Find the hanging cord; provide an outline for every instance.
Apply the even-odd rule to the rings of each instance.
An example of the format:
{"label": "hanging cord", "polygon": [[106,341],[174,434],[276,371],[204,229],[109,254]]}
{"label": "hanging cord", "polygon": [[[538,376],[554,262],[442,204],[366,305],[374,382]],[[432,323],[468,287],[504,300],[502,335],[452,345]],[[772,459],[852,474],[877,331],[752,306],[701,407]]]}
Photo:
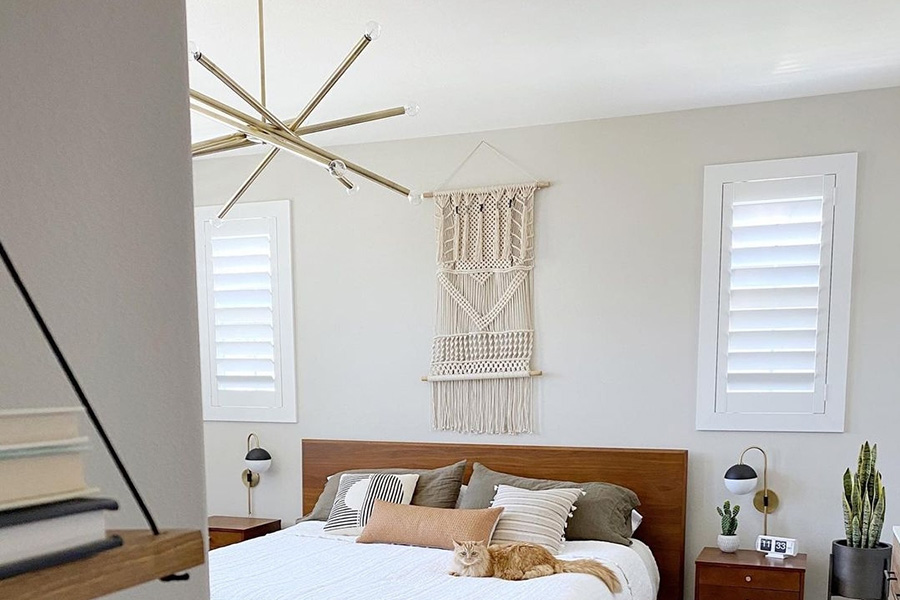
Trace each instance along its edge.
{"label": "hanging cord", "polygon": [[443,182],[433,189],[436,191],[442,191],[444,187],[457,175],[476,153],[484,146],[488,147],[497,155],[526,176],[531,182],[537,182],[538,178],[534,177],[531,173],[520,164],[515,161],[491,144],[485,140],[481,140],[476,146]]}
{"label": "hanging cord", "polygon": [[263,106],[266,106],[266,80],[265,57],[264,17],[263,0],[258,0],[258,34],[259,56],[260,88],[260,101]]}
{"label": "hanging cord", "polygon": [[[5,249],[0,240],[0,257],[29,309],[75,393],[86,412],[88,417],[101,439],[154,535],[160,535],[158,527],[145,503],[97,416],[70,366],[64,356]],[[162,581],[188,580],[189,574],[172,575],[161,578]]]}

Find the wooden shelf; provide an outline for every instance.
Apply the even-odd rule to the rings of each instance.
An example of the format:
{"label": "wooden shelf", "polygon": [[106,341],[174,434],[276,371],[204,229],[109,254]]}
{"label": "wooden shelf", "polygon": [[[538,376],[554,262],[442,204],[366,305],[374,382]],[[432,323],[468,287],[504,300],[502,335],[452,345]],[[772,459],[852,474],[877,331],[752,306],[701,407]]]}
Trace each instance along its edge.
{"label": "wooden shelf", "polygon": [[[124,546],[103,552],[86,559],[28,573],[0,581],[0,598],[22,600],[90,600],[147,582],[203,564],[205,559],[202,535],[199,530],[166,530],[156,537],[148,530],[117,530],[107,532],[121,536]],[[178,586],[179,582],[173,582],[166,585]]]}

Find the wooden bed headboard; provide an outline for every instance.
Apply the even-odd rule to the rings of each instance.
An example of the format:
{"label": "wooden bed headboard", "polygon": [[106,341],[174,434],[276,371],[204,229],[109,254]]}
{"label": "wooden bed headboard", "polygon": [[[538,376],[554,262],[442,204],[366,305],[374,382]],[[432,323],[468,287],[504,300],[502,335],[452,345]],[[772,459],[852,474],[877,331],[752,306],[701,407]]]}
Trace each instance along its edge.
{"label": "wooden bed headboard", "polygon": [[578,482],[601,481],[617,484],[636,491],[641,501],[640,511],[644,519],[636,535],[652,549],[660,570],[661,580],[658,600],[683,600],[688,452],[683,450],[626,449],[537,446],[332,440],[306,439],[302,441],[303,513],[311,511],[323,489],[328,476],[347,469],[404,467],[413,468],[438,468],[466,458],[468,462],[465,478],[467,483],[474,462],[479,462],[494,470],[526,477],[565,480]]}

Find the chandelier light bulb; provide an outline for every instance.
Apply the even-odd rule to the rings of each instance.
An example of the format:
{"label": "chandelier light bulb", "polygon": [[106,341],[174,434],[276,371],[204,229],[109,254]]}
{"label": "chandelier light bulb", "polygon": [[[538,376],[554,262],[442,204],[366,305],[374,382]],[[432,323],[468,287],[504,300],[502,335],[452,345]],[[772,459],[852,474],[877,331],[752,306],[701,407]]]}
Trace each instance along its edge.
{"label": "chandelier light bulb", "polygon": [[188,41],[188,52],[189,58],[196,60],[200,57],[201,53],[199,47],[196,42],[192,41]]}
{"label": "chandelier light bulb", "polygon": [[365,31],[365,37],[370,41],[374,41],[378,39],[381,34],[382,28],[380,24],[374,21],[370,21],[366,24]]}
{"label": "chandelier light bulb", "polygon": [[408,195],[408,200],[411,206],[418,206],[422,204],[423,200],[423,193],[419,190],[411,190]]}
{"label": "chandelier light bulb", "polygon": [[329,173],[333,176],[337,178],[342,177],[346,174],[347,169],[346,165],[343,161],[339,160],[332,160],[329,164],[327,168]]}
{"label": "chandelier light bulb", "polygon": [[419,105],[414,102],[410,102],[404,106],[405,114],[412,117],[416,116],[419,112]]}

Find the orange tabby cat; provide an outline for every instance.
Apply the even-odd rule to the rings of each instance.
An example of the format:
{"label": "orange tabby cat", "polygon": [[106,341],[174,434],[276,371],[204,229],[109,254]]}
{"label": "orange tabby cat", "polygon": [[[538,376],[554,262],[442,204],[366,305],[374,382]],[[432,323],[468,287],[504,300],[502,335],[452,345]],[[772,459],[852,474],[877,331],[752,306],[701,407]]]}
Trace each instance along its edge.
{"label": "orange tabby cat", "polygon": [[458,542],[454,541],[454,552],[453,556],[455,569],[449,573],[454,576],[483,577],[496,577],[508,580],[523,580],[560,573],[582,573],[596,576],[614,593],[621,591],[621,586],[615,573],[600,562],[587,559],[568,561],[558,560],[543,547],[527,543],[517,543],[487,546],[484,541],[468,541]]}

